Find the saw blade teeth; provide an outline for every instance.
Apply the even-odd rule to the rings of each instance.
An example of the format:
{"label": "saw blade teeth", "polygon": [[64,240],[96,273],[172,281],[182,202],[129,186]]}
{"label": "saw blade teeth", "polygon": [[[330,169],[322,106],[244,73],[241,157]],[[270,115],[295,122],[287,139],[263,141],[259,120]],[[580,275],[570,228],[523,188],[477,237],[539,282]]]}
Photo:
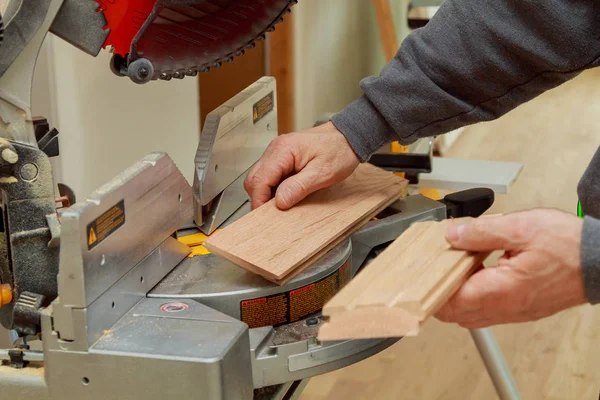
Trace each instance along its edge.
{"label": "saw blade teeth", "polygon": [[110,30],[110,28],[108,24],[108,19],[107,19],[103,9],[102,7],[101,0],[94,0],[94,1],[97,5],[95,11],[104,15],[104,20],[105,18],[106,23],[103,28],[105,31]]}
{"label": "saw blade teeth", "polygon": [[[279,14],[255,36],[243,44],[239,44],[238,48],[228,49],[228,52],[211,60],[203,60],[198,64],[191,66],[184,66],[180,69],[178,64],[175,70],[170,63],[161,64],[160,60],[153,60],[148,55],[144,57],[154,64],[154,71],[152,79],[158,79],[167,81],[173,79],[182,79],[186,76],[195,76],[199,73],[209,72],[211,68],[219,68],[225,63],[232,63],[236,57],[240,57],[245,54],[246,50],[253,49],[257,46],[256,41],[266,40],[266,34],[272,32],[276,29],[275,25],[282,23],[285,15],[289,14],[293,5],[297,4],[298,0],[288,0],[278,9]],[[103,47],[110,49],[114,53],[128,58],[130,63],[143,56],[137,54],[133,57],[129,56],[130,49],[135,43],[133,42],[135,35],[131,36],[131,41],[128,36],[123,37],[123,32],[131,33],[131,29],[127,30],[127,24],[121,22],[126,20],[126,13],[132,11],[138,5],[150,10],[147,14],[158,13],[158,7],[169,9],[162,1],[152,0],[94,0],[98,5],[98,11],[104,13],[107,21],[106,27],[110,32]],[[193,0],[199,3],[204,0]],[[146,18],[143,23],[148,23]],[[138,30],[143,25],[139,24]],[[138,50],[141,48],[136,46]],[[197,64],[199,60],[195,60]],[[232,0],[231,3],[236,3]]]}

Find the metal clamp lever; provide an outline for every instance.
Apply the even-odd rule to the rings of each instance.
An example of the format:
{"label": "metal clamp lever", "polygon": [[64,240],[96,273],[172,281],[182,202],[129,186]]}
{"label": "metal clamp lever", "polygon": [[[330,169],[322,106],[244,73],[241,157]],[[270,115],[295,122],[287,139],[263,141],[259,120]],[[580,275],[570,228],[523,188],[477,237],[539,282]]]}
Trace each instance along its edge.
{"label": "metal clamp lever", "polygon": [[447,218],[470,217],[477,217],[481,215],[493,205],[495,197],[494,191],[487,188],[474,188],[446,195],[440,202],[446,205],[447,213]]}
{"label": "metal clamp lever", "polygon": [[369,160],[370,163],[383,169],[394,172],[421,173],[430,173],[432,170],[432,158],[430,154],[408,153],[396,153],[383,152],[373,154]]}
{"label": "metal clamp lever", "polygon": [[433,168],[433,142],[431,138],[427,138],[418,141],[408,147],[407,152],[378,152],[372,155],[368,162],[372,164],[386,170],[394,172],[401,172],[405,173],[405,177],[410,183],[415,184],[419,182],[419,174],[424,174],[431,173]]}

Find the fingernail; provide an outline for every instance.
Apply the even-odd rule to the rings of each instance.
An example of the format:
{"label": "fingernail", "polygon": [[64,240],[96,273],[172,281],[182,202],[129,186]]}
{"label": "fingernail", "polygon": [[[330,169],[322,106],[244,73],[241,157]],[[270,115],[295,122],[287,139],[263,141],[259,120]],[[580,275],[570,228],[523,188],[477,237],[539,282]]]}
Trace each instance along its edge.
{"label": "fingernail", "polygon": [[283,206],[287,207],[291,207],[292,203],[293,196],[291,191],[289,188],[285,188],[285,189],[281,191],[280,196],[281,202]]}
{"label": "fingernail", "polygon": [[462,234],[464,230],[465,225],[463,224],[451,224],[448,229],[447,234],[447,240],[451,242],[455,242],[459,241]]}

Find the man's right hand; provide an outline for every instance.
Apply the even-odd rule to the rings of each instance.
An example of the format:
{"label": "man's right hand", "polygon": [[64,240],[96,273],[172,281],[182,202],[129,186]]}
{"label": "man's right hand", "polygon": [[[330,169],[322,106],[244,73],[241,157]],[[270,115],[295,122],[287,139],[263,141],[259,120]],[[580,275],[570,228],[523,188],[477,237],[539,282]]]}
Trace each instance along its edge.
{"label": "man's right hand", "polygon": [[289,209],[314,191],[331,186],[340,182],[352,174],[359,164],[359,159],[344,136],[332,123],[327,123],[305,131],[286,134],[279,136],[271,142],[263,155],[250,171],[244,183],[245,188],[252,200],[252,209],[257,208],[272,198],[272,189],[276,188],[275,199],[277,207],[281,209]]}

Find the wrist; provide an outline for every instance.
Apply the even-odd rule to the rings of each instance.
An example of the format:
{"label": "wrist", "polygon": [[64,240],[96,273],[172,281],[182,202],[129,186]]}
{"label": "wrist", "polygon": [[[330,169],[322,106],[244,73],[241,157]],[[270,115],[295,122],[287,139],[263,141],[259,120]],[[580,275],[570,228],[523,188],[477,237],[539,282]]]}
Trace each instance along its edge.
{"label": "wrist", "polygon": [[337,130],[343,134],[361,161],[367,161],[373,153],[377,151],[384,145],[399,139],[386,121],[373,104],[364,96],[362,96],[339,113],[334,115],[331,120],[336,127]]}
{"label": "wrist", "polygon": [[335,141],[342,149],[346,150],[345,152],[352,161],[358,164],[362,161],[357,153],[350,143],[347,138],[335,125],[331,120],[325,123],[315,127],[310,130],[315,133],[319,133],[331,135],[335,137]]}

